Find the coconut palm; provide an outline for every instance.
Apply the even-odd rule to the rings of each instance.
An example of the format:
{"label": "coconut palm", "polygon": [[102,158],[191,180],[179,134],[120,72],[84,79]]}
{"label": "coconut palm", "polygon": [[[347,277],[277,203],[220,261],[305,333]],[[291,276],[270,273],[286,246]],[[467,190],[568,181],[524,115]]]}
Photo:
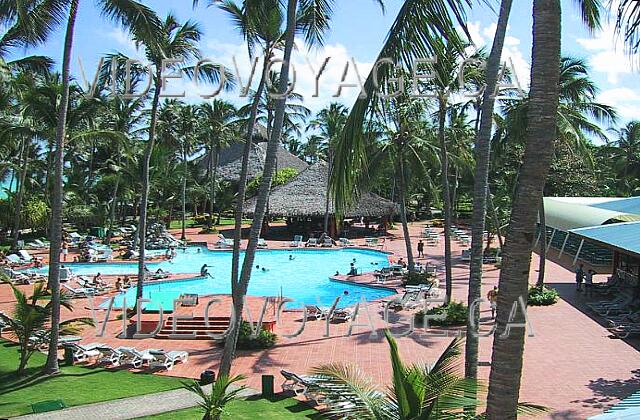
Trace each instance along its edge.
{"label": "coconut palm", "polygon": [[[503,256],[499,285],[500,290],[497,309],[497,334],[503,334],[509,322],[524,323],[524,308],[516,312],[514,319],[510,319],[511,306],[527,295],[530,262],[537,211],[542,196],[542,192],[553,154],[553,144],[556,139],[557,117],[559,99],[561,59],[560,54],[561,22],[560,2],[556,0],[533,0],[533,38],[531,80],[527,118],[526,143],[524,157],[518,180],[518,187],[514,201]],[[525,333],[524,328],[514,328],[504,337],[494,339],[487,407],[488,419],[516,418],[523,359]],[[592,29],[599,25],[599,2],[582,2],[581,9],[583,19]]]}
{"label": "coconut palm", "polygon": [[619,175],[619,181],[618,191],[623,195],[633,195],[638,187],[637,179],[640,177],[640,121],[635,120],[629,122],[622,128],[615,131],[617,138],[610,147],[613,160],[616,164],[616,169]]}
{"label": "coconut palm", "polygon": [[[342,131],[348,115],[348,110],[344,105],[334,102],[317,113],[316,118],[309,122],[307,129],[317,130],[320,136],[323,140],[323,148],[326,148],[326,153],[328,161],[329,178],[333,169],[332,165],[333,161],[333,149]],[[324,226],[324,232],[328,232],[329,218],[330,196],[329,186],[327,183],[326,201],[325,205]]]}
{"label": "coconut palm", "polygon": [[[490,160],[490,142],[492,130],[495,98],[494,94],[497,82],[500,63],[511,8],[512,0],[501,0],[499,15],[490,54],[486,63],[484,91],[482,93],[482,101],[478,109],[479,114],[474,151],[475,168],[474,173],[471,254],[468,293],[468,305],[481,298],[482,270],[483,255],[482,251],[487,205],[487,197],[489,196],[488,179]],[[466,333],[467,339],[465,343],[465,378],[477,378],[478,354],[478,329],[480,316],[479,308],[469,315]],[[496,226],[499,238],[499,226]]]}
{"label": "coconut palm", "polygon": [[[17,338],[20,348],[20,359],[17,371],[18,376],[24,374],[29,358],[44,345],[48,344],[53,329],[48,327],[53,309],[53,303],[44,283],[39,283],[34,286],[32,293],[29,297],[21,290],[9,282],[16,301],[12,317],[0,312],[0,321],[9,326]],[[58,333],[65,334],[77,334],[80,330],[79,325],[93,325],[93,320],[89,318],[75,318],[59,322]],[[74,310],[70,298],[61,292],[60,305],[70,310]]]}
{"label": "coconut palm", "polygon": [[204,138],[210,140],[206,148],[206,157],[208,164],[207,172],[209,178],[208,182],[210,191],[209,202],[209,213],[208,226],[210,230],[215,223],[214,214],[216,203],[217,175],[220,151],[231,143],[235,137],[238,129],[237,122],[237,111],[234,105],[228,102],[218,99],[199,105],[197,112],[200,122],[199,131]]}
{"label": "coconut palm", "polygon": [[225,406],[240,396],[246,387],[244,386],[237,386],[234,384],[247,378],[243,375],[239,375],[231,377],[224,375],[220,375],[211,386],[211,392],[207,393],[199,383],[195,381],[190,383],[185,383],[184,387],[195,394],[200,398],[198,405],[203,412],[202,420],[217,420],[221,419],[223,414],[227,414]]}

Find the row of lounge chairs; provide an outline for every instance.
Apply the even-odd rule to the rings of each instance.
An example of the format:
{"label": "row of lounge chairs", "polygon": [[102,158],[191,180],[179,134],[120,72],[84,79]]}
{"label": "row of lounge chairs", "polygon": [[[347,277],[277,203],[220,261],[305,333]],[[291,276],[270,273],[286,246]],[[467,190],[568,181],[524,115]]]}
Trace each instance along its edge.
{"label": "row of lounge chairs", "polygon": [[602,296],[616,296],[611,299],[604,299],[586,303],[586,306],[592,311],[606,320],[608,330],[615,336],[619,338],[626,338],[631,336],[640,335],[640,303],[636,297],[633,290],[627,290],[617,276],[613,276],[604,284],[595,284],[590,287],[590,293]]}
{"label": "row of lounge chairs", "polygon": [[382,305],[387,308],[395,310],[409,310],[424,307],[426,297],[434,294],[434,283],[429,283],[427,284],[417,285],[413,286],[409,285],[405,287],[405,291],[403,295],[395,297],[389,300],[383,300]]}
{"label": "row of lounge chairs", "polygon": [[0,267],[0,270],[11,283],[16,284],[22,284],[22,285],[45,281],[47,280],[47,276],[38,273],[34,271],[17,271],[9,267]]}
{"label": "row of lounge chairs", "polygon": [[129,365],[134,368],[139,369],[146,365],[150,368],[160,368],[171,370],[176,363],[180,362],[185,363],[188,359],[189,354],[185,351],[166,351],[159,349],[138,350],[133,347],[120,346],[116,348],[100,343],[80,344],[76,342],[64,344],[64,348],[69,348],[72,352],[74,362],[82,363],[94,358],[99,363],[106,363],[113,366],[125,366]]}
{"label": "row of lounge chairs", "polygon": [[305,308],[307,312],[307,317],[313,319],[320,320],[329,318],[330,322],[346,322],[352,319],[354,315],[354,310],[350,308],[335,308],[331,313],[331,308],[316,306],[318,305],[306,305]]}

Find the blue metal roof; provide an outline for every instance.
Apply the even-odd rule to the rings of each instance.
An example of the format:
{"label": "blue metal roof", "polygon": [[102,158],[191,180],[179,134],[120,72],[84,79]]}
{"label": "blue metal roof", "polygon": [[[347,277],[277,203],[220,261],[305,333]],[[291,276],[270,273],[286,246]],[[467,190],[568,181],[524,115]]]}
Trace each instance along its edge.
{"label": "blue metal roof", "polygon": [[628,222],[624,223],[619,223],[575,229],[570,230],[570,232],[586,239],[600,243],[624,252],[640,256],[640,222]]}
{"label": "blue metal roof", "polygon": [[636,419],[640,418],[640,391],[639,391],[626,398],[619,403],[613,406],[604,413],[602,414],[590,417],[586,420],[606,420],[629,419]]}

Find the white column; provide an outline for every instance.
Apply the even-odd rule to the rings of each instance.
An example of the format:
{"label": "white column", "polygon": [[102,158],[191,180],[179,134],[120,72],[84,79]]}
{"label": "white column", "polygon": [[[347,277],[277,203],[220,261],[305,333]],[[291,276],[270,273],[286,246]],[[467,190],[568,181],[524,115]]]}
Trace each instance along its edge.
{"label": "white column", "polygon": [[561,257],[563,253],[569,237],[570,233],[568,231],[563,242],[563,244],[560,250],[558,257],[559,258]]}
{"label": "white column", "polygon": [[548,252],[555,235],[557,229],[553,228],[551,236],[548,243],[546,247],[546,251]]}
{"label": "white column", "polygon": [[578,258],[584,243],[584,239],[582,239],[573,261],[573,265],[576,265]]}

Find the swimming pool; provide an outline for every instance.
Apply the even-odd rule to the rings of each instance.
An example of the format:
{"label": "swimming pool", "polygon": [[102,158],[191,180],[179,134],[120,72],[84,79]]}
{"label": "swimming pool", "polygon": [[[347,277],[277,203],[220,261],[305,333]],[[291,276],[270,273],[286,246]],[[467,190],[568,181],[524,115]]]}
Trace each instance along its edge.
{"label": "swimming pool", "polygon": [[[348,273],[352,260],[360,271],[368,272],[388,266],[387,253],[371,250],[343,248],[345,249],[325,249],[259,250],[256,254],[248,294],[254,296],[284,296],[295,300],[286,306],[289,308],[301,307],[305,304],[331,305],[336,297],[341,296],[339,307],[354,305],[363,297],[368,301],[382,298],[395,293],[392,289],[363,286],[333,281],[329,278],[338,271],[343,274]],[[151,303],[146,304],[145,309],[154,310],[161,306],[165,310],[172,310],[174,300],[182,293],[211,294],[230,294],[230,272],[232,253],[228,251],[211,251],[204,247],[191,246],[183,250],[177,250],[177,255],[172,262],[166,261],[146,264],[152,272],[159,268],[177,274],[197,274],[203,264],[207,264],[214,278],[199,278],[184,280],[176,280],[145,285],[143,292],[144,298],[151,299]],[[104,275],[134,275],[137,271],[137,263],[80,263],[68,264],[72,269],[74,274],[85,275],[93,275],[99,272]],[[134,306],[136,290],[132,288],[122,295],[117,296],[114,305],[120,308],[126,295],[127,306]],[[261,271],[264,266],[268,271]]]}

